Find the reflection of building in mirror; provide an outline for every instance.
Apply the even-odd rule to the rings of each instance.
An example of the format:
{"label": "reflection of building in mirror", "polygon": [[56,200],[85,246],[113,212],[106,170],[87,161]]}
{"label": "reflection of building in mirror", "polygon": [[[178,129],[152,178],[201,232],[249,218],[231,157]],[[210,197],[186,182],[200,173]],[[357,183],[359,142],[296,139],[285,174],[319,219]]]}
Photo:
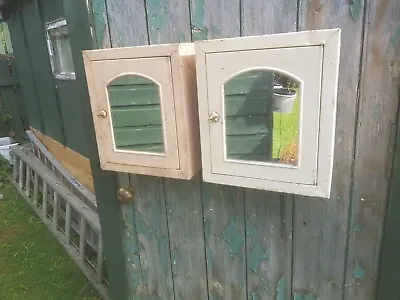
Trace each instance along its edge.
{"label": "reflection of building in mirror", "polygon": [[226,154],[227,159],[297,165],[298,139],[299,113],[299,94],[300,85],[297,80],[287,75],[271,70],[253,70],[241,73],[228,80],[224,86],[225,106],[225,132]]}
{"label": "reflection of building in mirror", "polygon": [[160,102],[159,85],[147,78],[136,75],[124,75],[113,80],[107,87],[109,103],[110,107],[113,133],[115,148],[119,150],[132,151],[138,151],[160,153],[164,153],[164,143]]}

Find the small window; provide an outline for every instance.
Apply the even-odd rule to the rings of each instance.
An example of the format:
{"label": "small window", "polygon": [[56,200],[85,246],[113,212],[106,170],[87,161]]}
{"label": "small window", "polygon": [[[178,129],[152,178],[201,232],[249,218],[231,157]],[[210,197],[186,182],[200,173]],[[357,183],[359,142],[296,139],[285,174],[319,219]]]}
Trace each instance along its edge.
{"label": "small window", "polygon": [[54,21],[46,24],[46,33],[47,45],[51,63],[53,73],[55,78],[65,80],[70,80],[75,79],[75,75],[73,62],[69,39],[67,26],[66,19]]}

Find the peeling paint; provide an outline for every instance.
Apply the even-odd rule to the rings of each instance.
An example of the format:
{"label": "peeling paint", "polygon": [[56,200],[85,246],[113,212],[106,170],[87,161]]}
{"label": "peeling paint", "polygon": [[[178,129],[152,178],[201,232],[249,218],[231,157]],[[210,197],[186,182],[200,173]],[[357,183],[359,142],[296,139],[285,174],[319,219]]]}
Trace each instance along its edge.
{"label": "peeling paint", "polygon": [[400,41],[400,26],[391,38],[390,41],[391,45],[395,48],[399,45]]}
{"label": "peeling paint", "polygon": [[354,225],[353,223],[352,230],[355,232],[361,232],[363,230],[364,226],[360,224],[356,223]]}
{"label": "peeling paint", "polygon": [[359,280],[363,279],[366,273],[365,269],[357,262],[356,261],[353,271],[353,277]]}
{"label": "peeling paint", "polygon": [[279,280],[277,284],[276,292],[277,290],[276,300],[284,300],[286,299],[285,294],[286,283],[285,280],[285,276],[282,276]]}
{"label": "peeling paint", "polygon": [[244,235],[237,231],[236,228],[235,221],[234,217],[231,217],[228,225],[225,229],[223,233],[224,240],[226,241],[229,251],[229,252],[231,256],[238,255],[240,254],[242,247],[244,243],[245,239]]}
{"label": "peeling paint", "polygon": [[194,11],[194,15],[192,17],[192,22],[191,26],[192,30],[192,36],[194,41],[199,40],[206,40],[208,36],[208,29],[204,26],[205,6],[205,0],[197,0],[195,3]]}
{"label": "peeling paint", "polygon": [[213,267],[214,263],[213,254],[211,250],[209,245],[209,241],[208,241],[211,234],[210,223],[210,221],[209,220],[205,220],[204,223],[205,242],[206,248],[206,252],[207,266],[211,268]]}
{"label": "peeling paint", "polygon": [[106,7],[105,0],[92,0],[92,5],[93,23],[95,34],[96,44],[98,48],[101,48],[102,44],[103,35],[106,30]]}
{"label": "peeling paint", "polygon": [[363,5],[362,4],[363,1],[361,0],[350,0],[350,13],[353,19],[353,20],[357,21],[359,18],[360,17]]}
{"label": "peeling paint", "polygon": [[248,263],[248,268],[254,272],[257,272],[260,262],[268,260],[269,256],[265,248],[261,247],[260,243],[255,243],[254,247],[253,247],[248,256],[248,260],[247,265]]}
{"label": "peeling paint", "polygon": [[294,298],[292,299],[297,300],[317,300],[317,298],[312,295],[308,294],[303,294],[295,292],[294,294]]}

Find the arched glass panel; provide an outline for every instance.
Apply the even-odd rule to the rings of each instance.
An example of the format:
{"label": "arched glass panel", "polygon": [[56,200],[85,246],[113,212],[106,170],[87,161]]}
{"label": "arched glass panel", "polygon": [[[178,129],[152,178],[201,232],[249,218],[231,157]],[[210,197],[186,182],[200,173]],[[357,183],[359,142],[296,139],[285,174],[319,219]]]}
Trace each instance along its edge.
{"label": "arched glass panel", "polygon": [[110,104],[113,133],[115,146],[118,150],[151,152],[156,153],[164,153],[164,142],[160,100],[160,93],[158,84],[147,78],[137,75],[124,75],[113,80],[107,87],[109,103]]}
{"label": "arched glass panel", "polygon": [[297,165],[298,151],[298,136],[300,89],[301,85],[296,79],[282,73],[270,70],[253,70],[236,75],[224,84],[225,130],[226,158],[236,160],[266,162],[293,165]]}

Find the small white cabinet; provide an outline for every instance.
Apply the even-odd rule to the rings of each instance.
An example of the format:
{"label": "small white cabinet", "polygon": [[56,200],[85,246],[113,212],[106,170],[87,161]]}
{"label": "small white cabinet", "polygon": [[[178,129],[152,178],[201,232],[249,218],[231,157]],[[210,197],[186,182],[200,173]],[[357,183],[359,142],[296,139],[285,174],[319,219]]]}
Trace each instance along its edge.
{"label": "small white cabinet", "polygon": [[332,177],[335,124],[340,41],[340,29],[280,34],[265,36],[199,41],[195,43],[200,127],[201,137],[203,179],[208,182],[329,198]]}
{"label": "small white cabinet", "polygon": [[83,54],[92,110],[96,136],[99,152],[101,167],[107,170],[185,179],[189,179],[200,169],[199,138],[194,50],[193,44],[171,44],[161,45],[84,51]]}

